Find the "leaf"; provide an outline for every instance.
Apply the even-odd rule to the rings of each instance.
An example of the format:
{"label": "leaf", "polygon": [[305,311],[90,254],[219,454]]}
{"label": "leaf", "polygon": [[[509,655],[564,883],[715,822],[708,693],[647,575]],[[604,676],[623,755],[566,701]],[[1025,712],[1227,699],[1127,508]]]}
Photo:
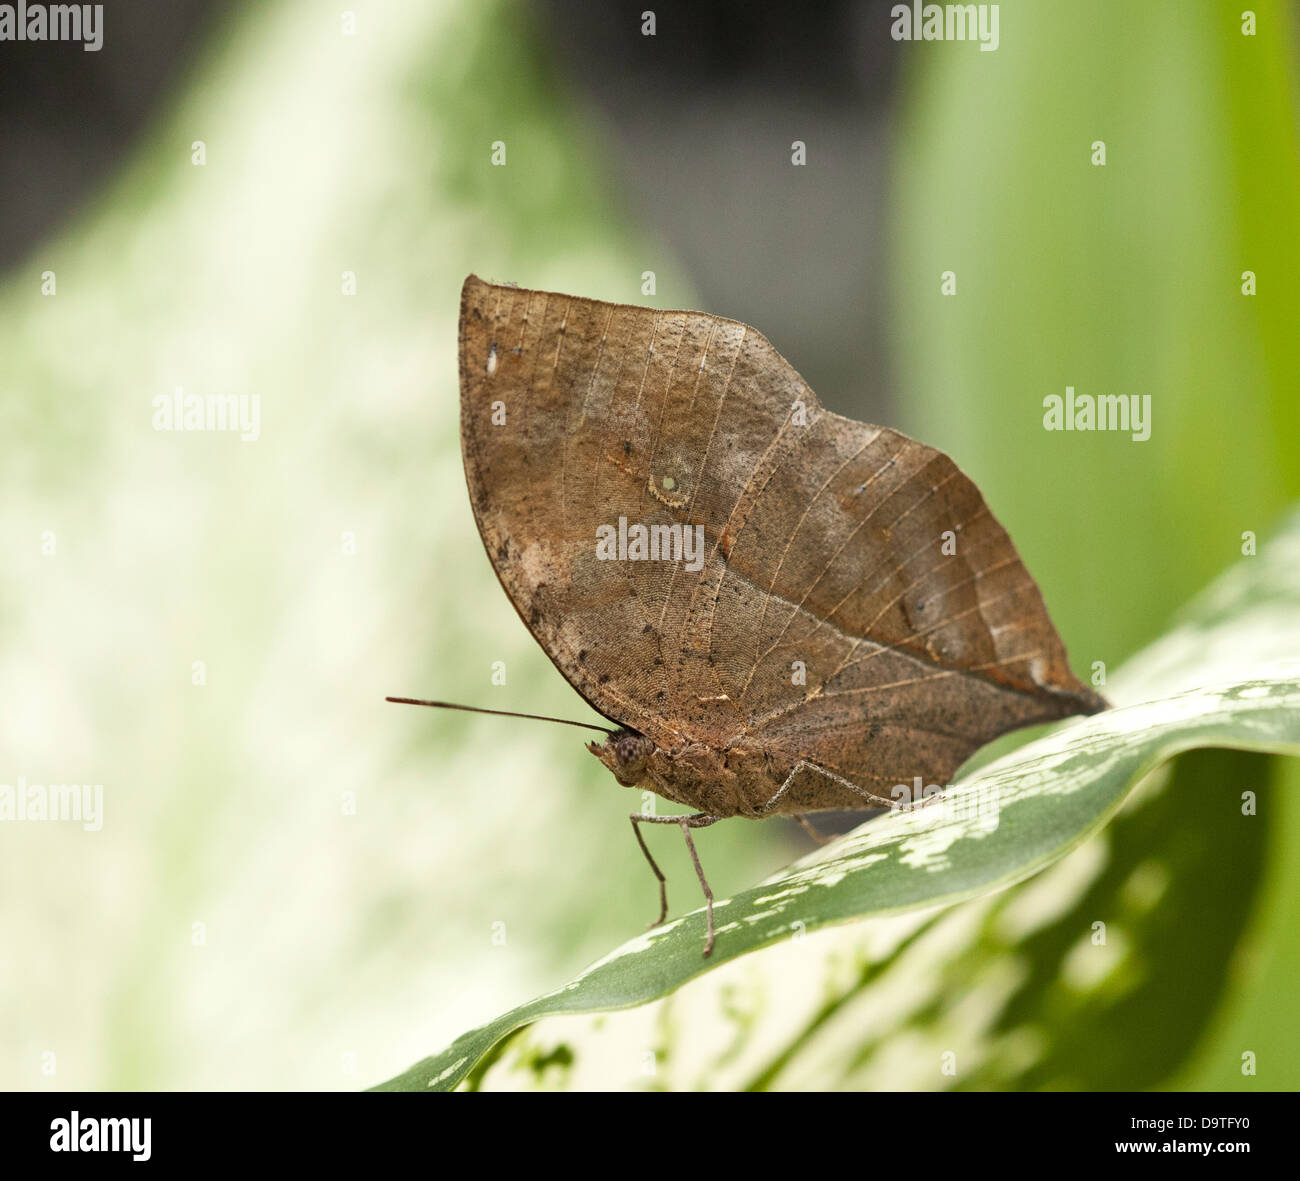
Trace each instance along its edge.
{"label": "leaf", "polygon": [[[1068,899],[1059,920],[1024,933],[1013,945],[1003,932],[986,932],[978,947],[961,959],[968,968],[992,944],[998,954],[1016,954],[1026,967],[1025,976],[988,1030],[992,1044],[1026,1030],[1051,1028],[1051,1035],[1031,1062],[1011,1062],[996,1053],[961,1084],[970,1089],[1138,1089],[1157,1085],[1189,1054],[1229,975],[1235,949],[1256,898],[1269,830],[1267,823],[1242,816],[1240,792],[1253,788],[1261,814],[1270,814],[1270,757],[1253,751],[1204,748],[1177,759],[1166,782],[1110,828],[1101,871]],[[1099,920],[1106,942],[1095,957],[1089,941]],[[1184,810],[1195,811],[1201,823],[1189,827],[1178,822]]]}
{"label": "leaf", "polygon": [[[1287,532],[1257,558],[1247,559],[1212,587],[1173,633],[1134,660],[1132,670],[1116,678],[1116,696],[1132,703],[1060,728],[961,781],[943,800],[913,813],[895,813],[863,825],[840,841],[716,907],[720,925],[715,964],[788,938],[792,933],[872,915],[886,915],[961,901],[1018,881],[1058,860],[1106,823],[1144,775],[1179,753],[1209,747],[1282,754],[1300,754],[1300,660],[1277,661],[1277,653],[1300,652],[1300,522],[1293,517]],[[703,914],[696,912],[623,945],[565,985],[461,1037],[448,1050],[413,1067],[380,1089],[452,1089],[500,1037],[544,1015],[629,1007],[664,995],[705,970],[697,954]]]}
{"label": "leaf", "polygon": [[[1008,889],[944,909],[865,921],[773,947],[690,983],[656,1003],[615,1015],[549,1017],[500,1041],[471,1073],[466,1089],[516,1088],[706,1090],[1134,1089],[1162,1085],[1192,1051],[1227,982],[1242,975],[1241,932],[1258,906],[1265,851],[1281,800],[1263,765],[1277,760],[1254,752],[1212,749],[1181,755],[1169,776],[1158,772],[1132,793],[1115,822],[1047,870]],[[1272,1087],[1290,1055],[1273,1051],[1260,1063],[1257,1085]],[[1255,788],[1259,815],[1243,815],[1240,791]],[[1248,1035],[1234,1047],[1274,1043]],[[1180,823],[1190,812],[1200,824]]]}

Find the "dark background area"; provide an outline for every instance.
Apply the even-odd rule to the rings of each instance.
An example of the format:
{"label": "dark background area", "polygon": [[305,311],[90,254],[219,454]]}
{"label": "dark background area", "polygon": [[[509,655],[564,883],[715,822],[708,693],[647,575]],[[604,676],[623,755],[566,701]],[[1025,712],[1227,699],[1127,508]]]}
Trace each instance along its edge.
{"label": "dark background area", "polygon": [[193,57],[232,5],[221,0],[135,0],[104,5],[105,47],[95,53],[61,42],[24,42],[19,53],[9,44],[0,45],[0,265],[5,271],[22,261],[29,250],[77,208],[128,155],[134,141],[173,88],[178,88]]}

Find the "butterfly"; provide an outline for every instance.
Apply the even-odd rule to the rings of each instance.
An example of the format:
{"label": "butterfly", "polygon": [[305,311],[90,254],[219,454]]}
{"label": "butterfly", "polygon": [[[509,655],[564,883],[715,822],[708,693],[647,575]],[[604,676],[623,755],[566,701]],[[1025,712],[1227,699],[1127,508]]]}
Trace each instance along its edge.
{"label": "butterfly", "polygon": [[683,816],[630,815],[637,840],[660,885],[660,924],[667,916],[666,880],[643,839],[642,823],[677,824],[683,833],[706,899],[706,957],[714,947],[713,899],[690,832],[728,818],[794,817],[807,826],[809,813],[916,805],[915,788],[943,785],[975,750],[1009,730],[1106,708],[1104,699],[1076,679],[1036,584],[973,482],[945,454],[890,429],[832,414],[762,334],[740,322],[694,311],[665,311],[490,283],[470,275],[462,290],[459,330],[462,453],[470,500],[487,554],[510,601],[545,652],[577,692],[613,725],[588,748],[624,786],[647,790],[692,810]]}

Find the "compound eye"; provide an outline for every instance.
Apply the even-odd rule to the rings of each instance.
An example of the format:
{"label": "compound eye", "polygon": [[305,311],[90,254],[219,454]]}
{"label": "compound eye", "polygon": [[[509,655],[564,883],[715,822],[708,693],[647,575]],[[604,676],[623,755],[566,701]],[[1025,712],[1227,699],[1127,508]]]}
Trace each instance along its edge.
{"label": "compound eye", "polygon": [[621,766],[626,767],[643,759],[642,743],[636,736],[628,735],[619,739],[615,749],[616,757]]}

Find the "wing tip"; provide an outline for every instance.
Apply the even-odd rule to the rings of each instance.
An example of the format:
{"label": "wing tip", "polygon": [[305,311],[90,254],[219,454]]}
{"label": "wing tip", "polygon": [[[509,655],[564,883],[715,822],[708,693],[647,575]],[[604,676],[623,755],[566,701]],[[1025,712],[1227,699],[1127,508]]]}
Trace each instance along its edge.
{"label": "wing tip", "polygon": [[518,284],[509,282],[499,283],[484,279],[472,272],[466,278],[462,285],[460,305],[461,317],[463,321],[466,312],[473,306],[481,305],[485,293],[495,290],[510,289],[519,290]]}
{"label": "wing tip", "polygon": [[462,286],[460,306],[462,320],[468,309],[491,285],[474,273],[467,276]]}

